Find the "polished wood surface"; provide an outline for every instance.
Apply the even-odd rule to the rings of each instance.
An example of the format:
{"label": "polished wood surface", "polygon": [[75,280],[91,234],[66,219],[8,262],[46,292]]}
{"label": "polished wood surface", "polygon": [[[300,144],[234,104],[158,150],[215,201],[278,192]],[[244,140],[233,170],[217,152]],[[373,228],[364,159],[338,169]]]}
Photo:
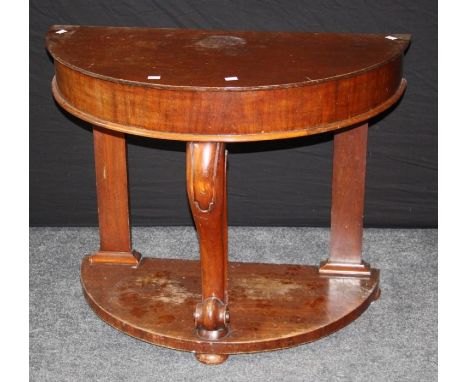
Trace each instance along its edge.
{"label": "polished wood surface", "polygon": [[224,143],[212,143],[190,142],[187,146],[187,193],[199,240],[201,268],[202,292],[201,302],[197,305],[194,313],[195,325],[200,337],[210,339],[218,339],[227,335],[229,330],[229,319],[227,285],[228,246],[227,239],[227,211],[226,188],[226,160],[227,154]]}
{"label": "polished wood surface", "polygon": [[193,326],[193,308],[201,299],[201,282],[198,261],[144,258],[137,268],[115,265],[91,264],[86,257],[82,263],[81,277],[86,297],[97,314],[114,327],[142,340],[167,347],[206,355],[247,353],[286,348],[315,340],[334,332],[357,318],[378,295],[379,272],[373,269],[369,277],[332,277],[320,274],[315,266],[244,263],[231,262],[229,266],[230,282],[228,287],[231,316],[231,328],[229,335],[214,341],[201,338]]}
{"label": "polished wood surface", "polygon": [[360,126],[339,131],[334,134],[333,145],[332,201],[331,216],[331,227],[330,258],[320,268],[321,272],[334,273],[348,273],[352,272],[370,274],[370,268],[361,262],[364,209],[366,163],[367,149],[368,124]]}
{"label": "polished wood surface", "polygon": [[[56,76],[53,82],[53,92],[58,103],[73,114],[94,124],[123,132],[157,138],[192,141],[246,141],[285,138],[319,133],[340,128],[364,121],[379,113],[397,101],[405,89],[406,83],[402,78],[402,56],[410,38],[405,35],[392,41],[381,35],[312,33],[203,31],[164,29],[58,26],[50,27],[47,37],[47,47],[55,61]],[[237,81],[225,81],[230,77],[237,77]],[[147,80],[152,76],[161,76],[156,80]]]}
{"label": "polished wood surface", "polygon": [[[98,315],[106,322],[132,336],[159,345],[195,353],[198,360],[206,364],[221,364],[232,354],[282,349],[321,338],[352,322],[380,295],[378,270],[373,269],[361,259],[368,121],[398,101],[407,86],[402,74],[402,58],[410,40],[410,35],[378,35],[323,33],[246,32],[54,25],[49,30],[45,43],[56,64],[52,92],[59,105],[76,116],[93,124],[101,250],[83,260],[81,274],[85,296]],[[290,265],[228,263],[226,167],[227,157],[225,142],[254,141],[289,138],[325,132],[334,131],[330,256],[319,267]],[[132,249],[130,233],[125,133],[157,138],[187,141],[187,193],[199,240],[201,262],[144,258]]]}
{"label": "polished wood surface", "polygon": [[[117,82],[161,88],[177,88],[191,90],[209,90],[216,89],[249,90],[260,87],[268,88],[298,86],[312,82],[324,82],[330,78],[349,77],[385,64],[400,57],[402,48],[409,42],[405,39],[389,40],[384,35],[337,33],[281,32],[259,32],[199,30],[160,28],[95,27],[89,26],[58,25],[51,27],[47,36],[47,47],[58,61],[82,73]],[[226,82],[225,77],[238,76],[238,81]],[[162,76],[159,80],[146,78],[149,74]],[[65,29],[66,33],[58,34],[54,32]]]}
{"label": "polished wood surface", "polygon": [[126,146],[126,142],[124,134],[95,127],[93,130],[96,177],[97,197],[100,240],[100,250],[91,257],[91,261],[96,262],[126,263],[136,266],[141,257],[137,252],[132,251],[129,212],[128,184]]}

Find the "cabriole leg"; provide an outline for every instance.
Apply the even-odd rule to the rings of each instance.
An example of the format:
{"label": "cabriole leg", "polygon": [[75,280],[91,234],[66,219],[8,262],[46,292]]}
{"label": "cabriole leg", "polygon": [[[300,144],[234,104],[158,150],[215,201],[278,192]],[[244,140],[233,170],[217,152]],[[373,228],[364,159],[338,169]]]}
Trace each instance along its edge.
{"label": "cabriole leg", "polygon": [[[229,331],[229,320],[227,288],[227,224],[226,201],[226,152],[224,143],[210,143],[188,142],[187,147],[187,191],[192,213],[198,234],[200,251],[202,290],[202,300],[196,307],[194,314],[195,324],[197,333],[202,339],[217,340],[227,335]],[[207,363],[219,363],[224,361],[227,356],[205,354],[196,356],[201,361]]]}

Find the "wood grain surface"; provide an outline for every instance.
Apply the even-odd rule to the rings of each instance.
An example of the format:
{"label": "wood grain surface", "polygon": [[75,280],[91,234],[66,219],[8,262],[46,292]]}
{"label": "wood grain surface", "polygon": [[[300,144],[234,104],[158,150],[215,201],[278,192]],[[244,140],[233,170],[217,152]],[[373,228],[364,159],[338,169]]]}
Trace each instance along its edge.
{"label": "wood grain surface", "polygon": [[321,264],[320,272],[325,273],[352,274],[359,274],[366,275],[370,274],[370,267],[362,262],[363,221],[364,217],[365,185],[367,151],[368,141],[368,124],[335,132],[333,142],[332,204],[331,211],[331,226],[330,255],[328,261]]}
{"label": "wood grain surface", "polygon": [[114,327],[130,335],[149,342],[170,348],[206,354],[231,354],[255,352],[285,348],[319,339],[343,327],[358,317],[378,295],[379,272],[374,269],[369,277],[338,277],[319,275],[317,267],[312,266],[240,263],[229,263],[229,300],[231,316],[231,328],[229,335],[216,341],[207,340],[199,337],[193,323],[193,308],[201,299],[200,263],[196,261],[168,259],[143,258],[137,268],[115,265],[91,264],[86,257],[82,263],[81,276],[85,295],[93,308],[100,317]]}
{"label": "wood grain surface", "polygon": [[228,296],[227,287],[228,280],[227,276],[228,254],[226,179],[226,161],[227,153],[224,143],[212,143],[190,142],[187,146],[187,163],[186,167],[187,181],[187,193],[198,236],[200,254],[202,289],[202,297],[194,312],[195,323],[198,334],[202,337],[210,339],[218,339],[227,335],[229,328]]}
{"label": "wood grain surface", "polygon": [[100,249],[89,260],[93,262],[116,263],[137,265],[141,257],[139,253],[132,250],[130,223],[126,143],[125,136],[121,133],[96,127],[93,130],[95,162],[97,199],[100,242]]}
{"label": "wood grain surface", "polygon": [[[193,141],[241,141],[275,139],[314,134],[347,126],[369,119],[397,101],[405,89],[406,83],[402,78],[402,56],[410,38],[405,35],[391,41],[383,35],[315,33],[201,31],[191,30],[63,26],[52,26],[47,35],[47,46],[55,61],[56,75],[53,85],[54,97],[65,109],[80,118],[101,126],[127,133],[159,138]],[[225,81],[230,77],[237,77],[236,81]],[[149,80],[156,75],[159,79]],[[57,34],[60,29],[66,33]]]}
{"label": "wood grain surface", "polygon": [[[224,362],[229,354],[280,349],[315,340],[338,330],[358,317],[379,294],[379,273],[361,260],[368,120],[398,101],[407,86],[402,76],[402,58],[410,40],[409,34],[393,36],[325,33],[239,32],[136,28],[62,26],[51,26],[47,36],[47,48],[54,58],[56,75],[52,82],[53,95],[59,104],[74,115],[94,124],[96,168],[101,246],[100,252],[83,260],[81,274],[84,293],[97,314],[111,325],[137,338],[171,348],[195,352],[200,363],[215,364]],[[334,129],[333,182],[330,257],[319,267],[288,265],[228,263],[226,196],[226,142],[250,141],[287,138],[330,131]],[[187,141],[187,192],[199,239],[201,262],[142,258],[131,249],[129,221],[125,133],[160,138]]]}

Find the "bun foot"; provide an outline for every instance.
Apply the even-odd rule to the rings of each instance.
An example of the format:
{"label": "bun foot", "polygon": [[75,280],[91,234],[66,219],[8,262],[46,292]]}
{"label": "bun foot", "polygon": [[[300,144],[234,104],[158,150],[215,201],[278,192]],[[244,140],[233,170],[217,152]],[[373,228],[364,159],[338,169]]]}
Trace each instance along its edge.
{"label": "bun foot", "polygon": [[374,302],[378,300],[380,298],[381,294],[381,289],[379,288],[378,287],[377,291],[376,291],[372,302]]}
{"label": "bun foot", "polygon": [[229,356],[230,355],[224,354],[213,354],[195,353],[195,356],[198,361],[204,364],[211,365],[215,365],[220,364],[226,361]]}

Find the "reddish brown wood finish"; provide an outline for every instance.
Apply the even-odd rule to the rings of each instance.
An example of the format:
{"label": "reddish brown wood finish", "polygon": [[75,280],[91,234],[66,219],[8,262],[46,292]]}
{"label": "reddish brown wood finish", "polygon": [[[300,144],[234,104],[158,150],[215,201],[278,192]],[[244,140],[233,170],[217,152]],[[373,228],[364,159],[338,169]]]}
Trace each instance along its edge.
{"label": "reddish brown wood finish", "polygon": [[364,209],[365,181],[367,147],[368,125],[364,125],[336,132],[334,137],[332,192],[331,225],[330,257],[326,263],[321,264],[320,271],[326,273],[356,273],[366,275],[370,275],[370,269],[367,265],[363,264],[361,259]]}
{"label": "reddish brown wood finish", "polygon": [[[260,133],[232,134],[212,134],[209,129],[207,134],[193,133],[183,133],[163,131],[156,131],[142,128],[131,125],[126,125],[102,119],[79,109],[62,96],[59,89],[55,77],[52,82],[52,91],[58,104],[66,110],[77,117],[98,126],[130,134],[152,138],[156,138],[172,140],[208,142],[237,142],[258,141],[299,137],[321,133],[364,122],[384,111],[400,99],[406,89],[407,81],[403,78],[395,94],[379,105],[363,113],[352,116],[345,120],[340,120],[316,125],[305,128],[290,129],[286,132],[278,131],[271,132],[265,131]],[[255,105],[251,108],[255,112]]]}
{"label": "reddish brown wood finish", "polygon": [[102,319],[114,327],[144,341],[179,350],[195,352],[202,356],[259,352],[286,348],[316,340],[340,329],[356,319],[378,295],[379,272],[373,269],[369,277],[340,277],[323,275],[313,266],[246,263],[229,262],[229,302],[231,314],[231,329],[229,335],[214,341],[200,338],[193,326],[193,308],[201,298],[201,282],[198,261],[144,258],[137,268],[121,266],[90,265],[86,257],[82,263],[81,276],[85,295],[93,308]]}
{"label": "reddish brown wood finish", "polygon": [[[407,86],[402,76],[402,56],[410,41],[410,35],[394,35],[395,39],[380,35],[321,33],[244,32],[135,28],[89,27],[57,25],[51,27],[47,35],[47,47],[54,59],[56,75],[52,82],[53,96],[62,107],[79,118],[94,123],[96,167],[101,247],[98,253],[83,259],[81,278],[86,297],[99,316],[115,327],[142,340],[176,349],[195,352],[199,362],[213,364],[224,362],[229,354],[280,349],[315,340],[339,329],[357,318],[379,294],[378,273],[361,260],[362,231],[368,120],[397,102]],[[227,263],[226,164],[225,142],[252,141],[296,137],[335,130],[334,144],[330,258],[318,268],[306,266]],[[131,248],[129,222],[125,133],[149,137],[187,141],[187,192],[199,239],[201,261],[142,259]],[[236,76],[235,82],[224,78]]]}
{"label": "reddish brown wood finish", "polygon": [[[54,96],[63,107],[80,118],[105,127],[128,133],[158,138],[192,141],[245,141],[286,138],[328,131],[366,120],[393,104],[401,95],[407,83],[402,80],[402,56],[407,40],[390,41],[382,35],[303,33],[237,32],[62,26],[52,26],[47,36],[47,46],[55,60],[56,75],[53,85]],[[161,74],[161,80],[147,80],[148,75]],[[242,39],[244,43],[234,47],[227,42]],[[238,81],[224,81],[225,76],[238,76]],[[57,34],[58,29],[66,29],[67,33]]]}
{"label": "reddish brown wood finish", "polygon": [[94,144],[97,194],[100,241],[100,250],[89,259],[93,262],[120,263],[132,265],[137,265],[141,255],[132,250],[129,218],[127,172],[126,143],[124,134],[109,130],[105,130],[96,126],[93,131],[94,137]]}
{"label": "reddish brown wood finish", "polygon": [[220,364],[226,361],[228,357],[228,355],[224,354],[212,354],[196,353],[195,356],[199,362],[209,365],[215,365]]}
{"label": "reddish brown wood finish", "polygon": [[187,192],[199,239],[201,267],[202,291],[202,301],[197,305],[194,316],[197,330],[200,337],[214,340],[223,337],[228,334],[229,313],[227,306],[227,264],[228,260],[226,187],[226,159],[227,155],[224,143],[211,143],[189,142],[187,146]]}
{"label": "reddish brown wood finish", "polygon": [[[349,77],[387,63],[398,57],[408,44],[409,35],[395,35],[396,40],[387,39],[385,35],[348,33],[272,32],[197,30],[165,28],[139,28],[57,25],[50,27],[47,37],[47,47],[58,61],[82,73],[109,81],[162,89],[191,90],[249,90],[263,88],[298,86],[312,82],[324,82],[331,78]],[[226,81],[225,76],[238,76],[237,81]],[[160,75],[161,79],[149,79],[147,75]],[[55,31],[63,29],[67,31],[58,35]]]}

